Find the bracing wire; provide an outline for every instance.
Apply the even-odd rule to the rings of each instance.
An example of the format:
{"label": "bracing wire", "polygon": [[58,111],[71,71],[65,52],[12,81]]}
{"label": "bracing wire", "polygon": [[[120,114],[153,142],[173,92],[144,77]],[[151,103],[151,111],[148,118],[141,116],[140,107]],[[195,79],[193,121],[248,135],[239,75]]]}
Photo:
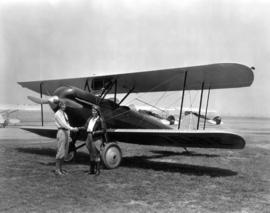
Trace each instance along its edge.
{"label": "bracing wire", "polygon": [[[175,76],[172,76],[172,77],[165,81],[161,82],[161,83],[156,85],[148,90],[147,92],[150,92],[164,84],[166,84],[170,82],[175,79]],[[132,102],[133,101],[137,98],[141,99],[141,96],[144,94],[138,94],[138,96],[130,101],[131,104]]]}
{"label": "bracing wire", "polygon": [[[173,80],[175,79],[174,75],[173,77],[168,79],[169,80],[164,81],[148,90],[148,92],[150,92],[154,90],[156,88],[157,88],[162,85],[168,83]],[[130,101],[129,100],[129,104],[133,103],[135,100],[141,99],[140,96],[141,98],[142,94],[139,94],[138,96],[134,98]],[[124,114],[130,112],[128,111],[122,113],[115,115],[117,116],[114,116],[107,120],[110,120],[114,118],[118,117]],[[165,94],[163,94],[162,96],[163,98]],[[161,100],[156,101],[158,102]],[[167,92],[166,90],[165,93]],[[160,97],[159,99],[161,99]]]}

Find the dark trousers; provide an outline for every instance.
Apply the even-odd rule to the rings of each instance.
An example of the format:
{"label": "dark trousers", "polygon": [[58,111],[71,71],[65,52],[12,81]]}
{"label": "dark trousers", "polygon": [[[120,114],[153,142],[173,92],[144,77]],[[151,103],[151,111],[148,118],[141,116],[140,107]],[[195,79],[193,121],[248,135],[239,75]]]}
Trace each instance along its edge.
{"label": "dark trousers", "polygon": [[91,162],[96,161],[94,162],[100,161],[100,146],[102,142],[102,139],[100,138],[93,138],[92,134],[90,133],[89,132],[87,138],[86,142],[86,146],[89,152],[90,156],[90,160]]}

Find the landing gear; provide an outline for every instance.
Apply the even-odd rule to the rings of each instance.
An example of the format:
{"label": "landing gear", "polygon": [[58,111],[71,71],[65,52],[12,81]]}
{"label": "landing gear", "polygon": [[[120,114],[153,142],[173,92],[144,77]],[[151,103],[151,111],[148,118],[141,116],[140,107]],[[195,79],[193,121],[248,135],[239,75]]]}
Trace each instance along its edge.
{"label": "landing gear", "polygon": [[120,165],[122,158],[122,153],[120,147],[114,142],[109,142],[111,143],[107,143],[102,147],[101,148],[101,153],[100,151],[101,157],[101,158],[104,164],[107,169],[112,169],[116,168]]}
{"label": "landing gear", "polygon": [[[100,151],[100,153],[101,159],[106,169],[113,169],[118,167],[120,165],[122,158],[122,153],[120,148],[117,143],[113,142],[108,142],[101,146]],[[69,146],[69,151],[68,155],[63,159],[67,162],[71,162],[76,156],[76,150],[80,148],[86,144],[84,143],[76,147],[75,144],[76,143],[71,142]]]}
{"label": "landing gear", "polygon": [[70,151],[67,155],[66,157],[65,155],[64,161],[67,162],[71,162],[74,158],[75,160],[76,153],[75,149],[74,151]]}
{"label": "landing gear", "polygon": [[75,142],[77,141],[71,141],[69,145],[69,150],[67,156],[65,156],[64,161],[66,162],[70,162],[74,160],[76,156],[76,149]]}

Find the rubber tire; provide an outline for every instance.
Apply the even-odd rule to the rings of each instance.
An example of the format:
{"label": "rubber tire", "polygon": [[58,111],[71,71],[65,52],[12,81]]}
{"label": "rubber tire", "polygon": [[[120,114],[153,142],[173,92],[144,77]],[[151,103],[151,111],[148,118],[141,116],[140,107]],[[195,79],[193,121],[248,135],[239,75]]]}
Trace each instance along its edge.
{"label": "rubber tire", "polygon": [[122,158],[122,153],[120,147],[114,142],[109,142],[111,143],[106,143],[104,147],[102,147],[101,152],[101,158],[104,165],[106,169],[112,169],[116,168],[120,165]]}
{"label": "rubber tire", "polygon": [[65,157],[64,160],[66,162],[70,162],[74,160],[76,155],[76,151],[71,151],[67,154],[69,155]]}
{"label": "rubber tire", "polygon": [[69,147],[68,157],[67,155],[64,159],[65,162],[72,162],[74,159],[75,161],[75,159],[77,152],[75,148],[75,145],[72,145],[70,142]]}

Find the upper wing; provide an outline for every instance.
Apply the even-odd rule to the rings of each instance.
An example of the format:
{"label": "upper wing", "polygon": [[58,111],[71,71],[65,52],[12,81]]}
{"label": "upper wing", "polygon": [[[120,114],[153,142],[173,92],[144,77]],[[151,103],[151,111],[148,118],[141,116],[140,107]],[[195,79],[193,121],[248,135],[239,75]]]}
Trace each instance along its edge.
{"label": "upper wing", "polygon": [[[204,87],[213,89],[228,88],[244,87],[252,85],[254,78],[252,69],[244,65],[232,63],[220,63],[218,64],[214,64],[197,66],[180,68],[168,69],[152,71],[108,75],[66,79],[51,80],[24,82],[17,82],[22,86],[37,92],[40,92],[41,84],[43,89],[43,94],[50,95],[59,87],[65,85],[74,86],[83,89],[87,88],[91,91],[98,91],[108,83],[117,80],[117,93],[126,93],[127,89],[134,88],[133,92],[146,92],[169,91],[183,90],[185,72],[187,72],[186,90],[200,90],[203,82],[204,82]],[[112,89],[110,92],[115,93]]]}
{"label": "upper wing", "polygon": [[193,130],[191,131],[167,130],[155,129],[117,129],[113,130],[108,130],[109,139],[130,143],[148,145],[174,146],[179,147],[207,148],[237,149],[241,149],[245,147],[245,142],[243,138],[236,134],[228,132],[220,131]]}

